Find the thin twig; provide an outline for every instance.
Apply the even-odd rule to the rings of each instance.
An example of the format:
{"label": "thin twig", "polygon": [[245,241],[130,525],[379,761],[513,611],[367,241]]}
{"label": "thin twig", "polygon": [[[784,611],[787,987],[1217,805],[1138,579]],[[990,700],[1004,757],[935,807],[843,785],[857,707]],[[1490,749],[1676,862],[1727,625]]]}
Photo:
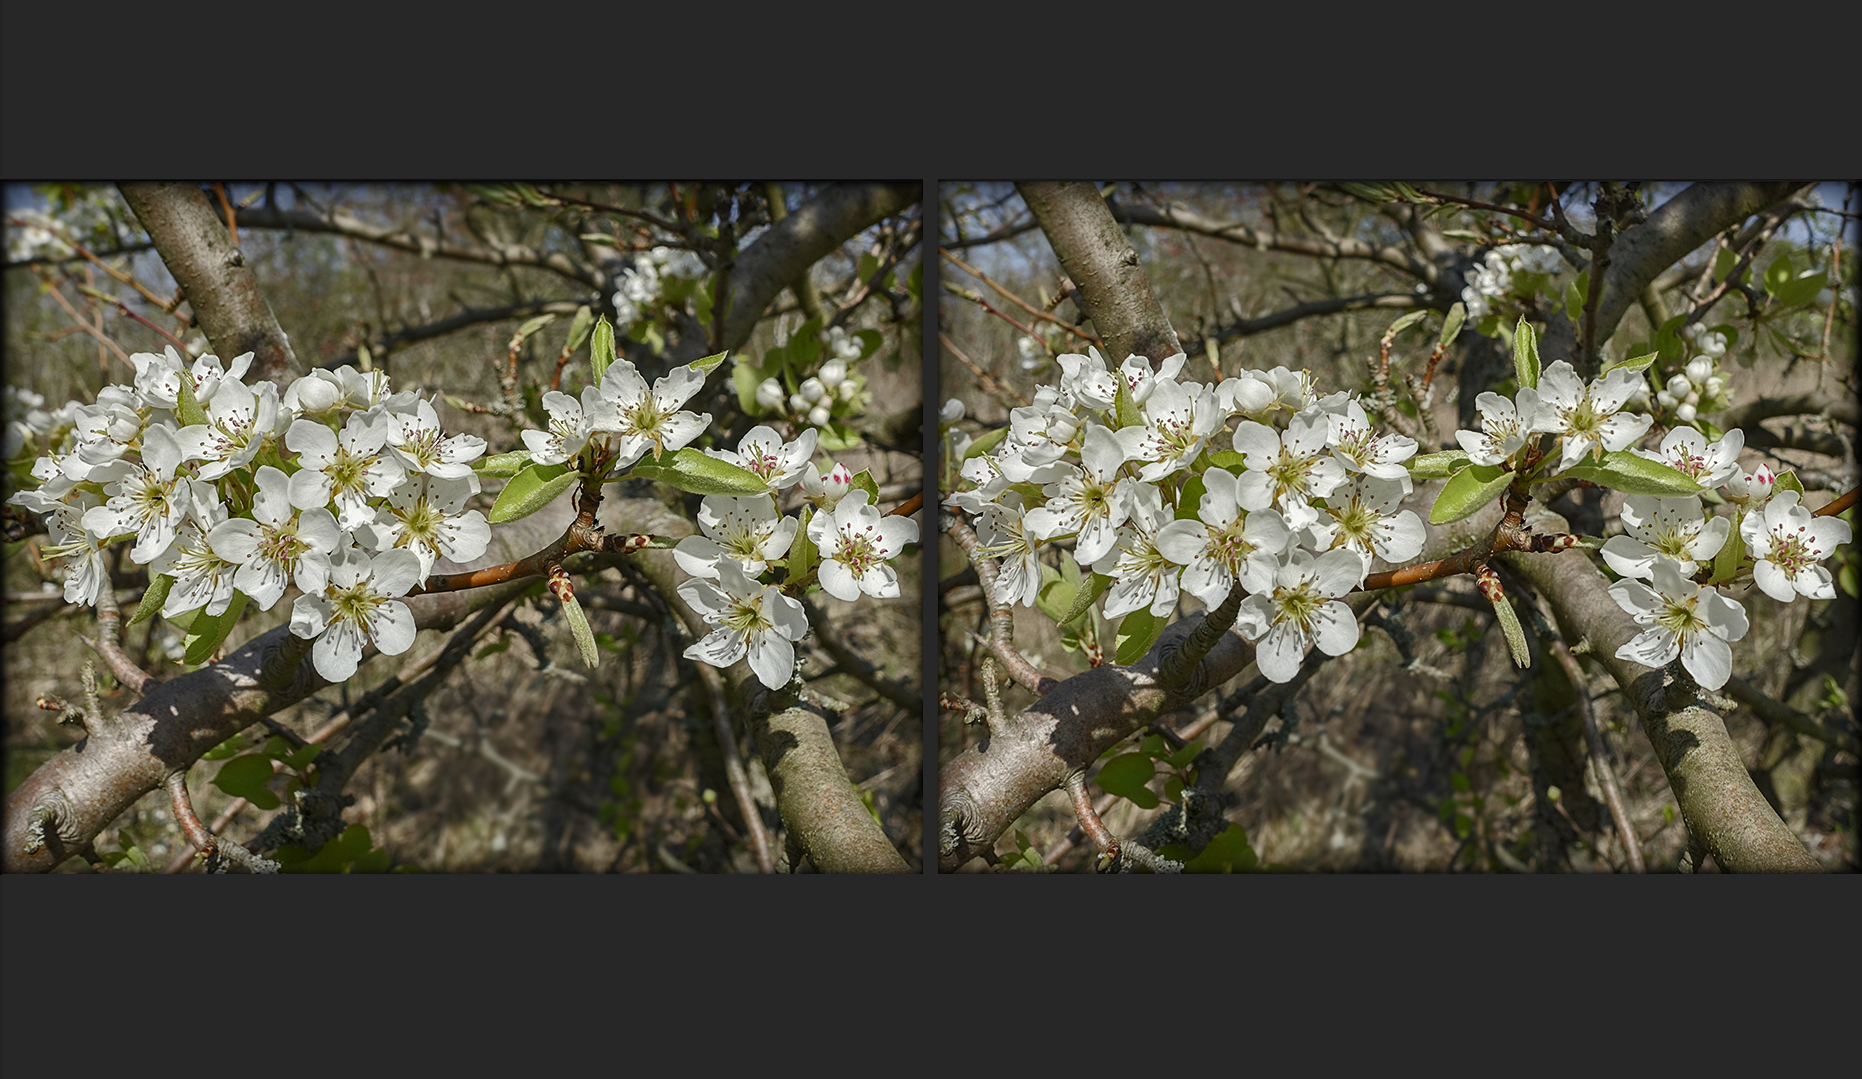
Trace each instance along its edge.
{"label": "thin twig", "polygon": [[1574,690],[1592,765],[1605,797],[1613,823],[1626,852],[1631,871],[1638,874],[1646,871],[1637,833],[1626,812],[1620,787],[1608,757],[1595,717],[1586,680],[1579,664],[1562,639],[1552,638],[1551,650],[1562,667]]}

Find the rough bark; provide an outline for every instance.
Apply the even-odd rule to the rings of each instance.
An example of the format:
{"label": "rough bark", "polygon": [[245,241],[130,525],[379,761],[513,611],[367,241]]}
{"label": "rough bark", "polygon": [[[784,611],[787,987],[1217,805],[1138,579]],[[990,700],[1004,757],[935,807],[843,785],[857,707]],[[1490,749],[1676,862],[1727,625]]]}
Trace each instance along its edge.
{"label": "rough bark", "polygon": [[223,363],[247,352],[255,353],[248,377],[284,385],[301,373],[297,358],[261,292],[256,276],[196,183],[120,183],[122,194],[151,238],[169,270],[182,289],[200,327]]}
{"label": "rough bark", "polygon": [[1067,275],[1079,289],[1085,303],[1085,312],[1106,344],[1108,363],[1115,366],[1134,353],[1149,358],[1154,364],[1182,350],[1131,244],[1094,186],[1083,182],[1024,182],[1016,186],[1042,228]]}
{"label": "rough bark", "polygon": [[864,229],[917,203],[923,197],[920,183],[873,183],[833,185],[769,228],[738,257],[730,276],[730,309],[723,323],[722,339],[713,343],[717,349],[736,349],[748,340],[756,323],[783,289],[796,283],[813,264]]}
{"label": "rough bark", "polygon": [[1788,197],[1806,186],[1802,180],[1764,183],[1720,182],[1696,183],[1648,214],[1647,220],[1619,234],[1609,251],[1610,260],[1596,314],[1595,342],[1606,341],[1630,307],[1638,302],[1645,288],[1664,271],[1722,231]]}
{"label": "rough bark", "polygon": [[866,809],[855,786],[849,781],[823,716],[809,705],[797,704],[753,721],[756,739],[783,821],[817,870],[828,873],[908,873],[910,868]]}
{"label": "rough bark", "polygon": [[1589,654],[1615,679],[1638,714],[1669,781],[1692,840],[1711,854],[1723,869],[1735,872],[1818,872],[1821,867],[1779,817],[1754,784],[1727,731],[1717,696],[1702,691],[1677,664],[1655,671],[1614,655],[1638,630],[1608,595],[1606,578],[1586,559],[1567,555],[1508,553],[1500,556],[1548,599],[1561,634],[1569,642],[1587,642]]}

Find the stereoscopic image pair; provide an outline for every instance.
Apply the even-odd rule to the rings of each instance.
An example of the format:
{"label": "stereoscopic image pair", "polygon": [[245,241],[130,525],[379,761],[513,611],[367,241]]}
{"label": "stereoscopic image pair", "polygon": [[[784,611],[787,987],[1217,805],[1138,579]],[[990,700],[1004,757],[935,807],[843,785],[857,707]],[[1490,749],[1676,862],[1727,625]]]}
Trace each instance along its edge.
{"label": "stereoscopic image pair", "polygon": [[1857,184],[1582,181],[1059,182],[715,181],[341,184],[262,181],[9,184],[6,189],[6,794],[2,867],[16,873],[593,872],[721,873],[1798,872],[1856,869],[1856,228]]}

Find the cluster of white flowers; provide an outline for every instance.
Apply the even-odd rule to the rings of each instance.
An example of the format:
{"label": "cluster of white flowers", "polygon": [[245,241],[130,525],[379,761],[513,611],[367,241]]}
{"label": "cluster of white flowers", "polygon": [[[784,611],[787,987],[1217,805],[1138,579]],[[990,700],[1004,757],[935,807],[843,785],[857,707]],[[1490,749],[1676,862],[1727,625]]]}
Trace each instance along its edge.
{"label": "cluster of white flowers", "polygon": [[1461,297],[1470,319],[1478,321],[1494,311],[1494,301],[1507,296],[1515,289],[1515,275],[1523,273],[1554,274],[1562,268],[1562,259],[1556,249],[1548,245],[1505,244],[1494,247],[1487,252],[1482,261],[1470,268]]}
{"label": "cluster of white flowers", "polygon": [[1621,366],[1586,385],[1568,362],[1560,360],[1545,368],[1536,387],[1520,387],[1512,401],[1488,390],[1475,399],[1482,424],[1482,431],[1457,430],[1456,439],[1475,465],[1518,464],[1522,453],[1532,442],[1531,435],[1544,432],[1560,436],[1563,452],[1555,471],[1561,471],[1595,452],[1625,450],[1641,438],[1654,422],[1651,416],[1624,411],[1628,401],[1645,383],[1641,375]]}
{"label": "cluster of white flowers", "polygon": [[713,416],[686,411],[682,407],[702,388],[706,376],[687,364],[675,368],[649,386],[631,361],[616,358],[597,381],[584,386],[579,399],[556,389],[545,394],[541,401],[548,418],[548,430],[526,430],[520,434],[535,463],[547,466],[570,462],[596,441],[621,470],[630,467],[651,451],[656,459],[663,453],[686,447],[710,426]]}
{"label": "cluster of white flowers", "polygon": [[[1849,525],[1833,518],[1813,518],[1794,490],[1773,495],[1775,477],[1766,467],[1747,475],[1736,464],[1745,436],[1735,428],[1713,443],[1691,426],[1673,426],[1655,451],[1635,447],[1653,424],[1653,416],[1625,411],[1644,378],[1622,366],[1585,385],[1564,360],[1545,368],[1537,388],[1521,388],[1512,401],[1488,391],[1477,398],[1482,431],[1458,430],[1456,438],[1472,463],[1521,469],[1535,433],[1559,434],[1563,449],[1553,473],[1608,451],[1626,450],[1679,471],[1707,489],[1718,487],[1736,514],[1732,519],[1717,517],[1699,496],[1659,497],[1629,494],[1620,517],[1627,533],[1610,539],[1600,551],[1605,562],[1624,579],[1611,586],[1610,594],[1645,630],[1618,651],[1617,656],[1658,668],[1677,658],[1704,688],[1719,689],[1731,675],[1730,642],[1741,639],[1749,626],[1743,605],[1694,579],[1705,574],[1732,535],[1740,535],[1752,560],[1751,579],[1771,597],[1787,603],[1796,596],[1833,598],[1832,576],[1818,563],[1850,538]],[[1701,390],[1724,399],[1710,357],[1697,356],[1663,393],[1694,392],[1695,399],[1659,401],[1690,421]],[[1716,579],[1726,585],[1744,575],[1736,572]]]}
{"label": "cluster of white flowers", "polygon": [[658,302],[664,288],[662,278],[696,279],[708,273],[703,261],[694,251],[657,246],[614,276],[612,302],[617,314],[617,325],[624,328],[638,321],[646,309]]}
{"label": "cluster of white flowers", "polygon": [[769,427],[757,426],[744,436],[735,452],[709,449],[708,453],[756,474],[778,492],[799,485],[808,518],[805,527],[797,517],[783,516],[774,494],[704,497],[698,518],[701,534],[681,540],[673,551],[679,566],[693,578],[679,587],[679,593],[715,630],[686,650],[685,657],[722,667],[747,657],[757,678],[771,689],[785,685],[793,673],[793,643],[809,629],[800,603],[761,579],[772,563],[791,554],[800,528],[819,554],[819,583],[831,596],[852,602],[863,594],[887,599],[901,594],[896,571],[887,563],[920,537],[916,521],[880,514],[864,489],[853,489],[851,471],[837,463],[824,475],[811,463],[818,432],[809,429],[790,443]]}
{"label": "cluster of white flowers", "polygon": [[841,326],[834,326],[820,335],[825,349],[831,358],[822,363],[817,372],[803,380],[793,393],[787,393],[782,382],[773,376],[766,378],[757,387],[755,398],[759,406],[799,423],[805,422],[817,428],[828,426],[837,410],[844,412],[859,408],[864,380],[849,374],[849,365],[860,360],[864,353],[861,343]]}
{"label": "cluster of white flowers", "polygon": [[[1607,564],[1624,578],[1608,590],[1618,604],[1646,629],[1617,651],[1617,656],[1657,668],[1679,657],[1685,669],[1706,689],[1721,688],[1731,675],[1730,643],[1744,637],[1749,624],[1742,604],[1697,581],[1735,534],[1746,546],[1752,582],[1772,598],[1788,604],[1800,596],[1825,600],[1835,596],[1832,575],[1820,563],[1851,538],[1850,525],[1836,518],[1812,516],[1796,490],[1778,490],[1768,468],[1748,475],[1730,463],[1744,435],[1735,430],[1693,458],[1706,463],[1696,477],[1705,487],[1720,483],[1723,496],[1736,508],[1733,519],[1713,515],[1698,496],[1667,498],[1629,495],[1621,517],[1628,533],[1608,540],[1601,552]],[[1676,428],[1663,443],[1666,459],[1685,454],[1705,440],[1690,428]]]}
{"label": "cluster of white flowers", "polygon": [[65,596],[69,602],[95,604],[108,579],[102,549],[133,536],[129,558],[172,580],[161,614],[179,620],[196,611],[219,618],[241,595],[269,611],[293,582],[303,592],[292,608],[291,632],[316,641],[312,653],[318,673],[335,682],[352,675],[369,640],[387,655],[411,646],[415,625],[400,597],[421,583],[440,556],[463,561],[481,556],[490,536],[484,515],[464,505],[480,486],[470,463],[485,451],[483,439],[443,433],[432,403],[412,391],[394,393],[383,372],[313,371],[281,394],[272,382],[245,383],[250,352],[225,367],[211,354],[187,364],[171,346],[162,354],[134,354],[135,384],[105,386],[94,404],[72,402],[44,421],[25,420],[23,441],[45,451],[31,467],[39,485],[7,500],[47,516],[53,542],[45,553],[66,558]]}
{"label": "cluster of white flowers", "polygon": [[[1033,605],[1041,585],[1040,544],[1073,538],[1075,561],[1112,580],[1102,608],[1109,618],[1146,610],[1153,617],[1169,616],[1184,591],[1214,608],[1238,588],[1247,593],[1236,622],[1243,635],[1258,642],[1261,671],[1276,682],[1292,679],[1309,644],[1336,656],[1357,643],[1358,624],[1338,597],[1362,585],[1375,557],[1399,563],[1419,554],[1425,531],[1416,514],[1398,507],[1413,487],[1404,463],[1418,449],[1413,439],[1374,432],[1361,403],[1349,394],[1316,395],[1309,372],[1247,371],[1214,385],[1179,380],[1186,357],[1179,353],[1157,366],[1132,355],[1115,371],[1091,348],[1087,355],[1059,355],[1060,385],[1039,387],[1031,405],[1012,410],[1007,435],[986,452],[971,455],[969,435],[951,429],[946,452],[964,482],[944,503],[976,516],[983,549],[1002,558],[998,600]],[[954,400],[941,413],[947,427],[962,417],[963,407]]]}
{"label": "cluster of white flowers", "polygon": [[[722,668],[747,657],[754,673],[770,689],[786,684],[794,670],[793,642],[807,633],[807,623],[800,604],[760,578],[793,549],[801,520],[781,513],[775,492],[744,496],[706,495],[697,518],[701,534],[683,539],[673,550],[679,566],[694,578],[679,587],[680,594],[715,630],[686,650],[686,657]],[[787,443],[774,429],[759,424],[744,435],[735,451],[708,448],[705,453],[755,474],[777,492],[798,486],[809,515],[805,537],[818,549],[820,586],[834,597],[853,601],[863,594],[888,598],[900,595],[897,574],[887,563],[918,538],[918,524],[905,518],[881,516],[845,466],[833,463],[824,475],[812,463],[819,433],[811,428]],[[521,432],[533,462],[548,465],[573,461],[594,443],[622,471],[652,452],[655,457],[684,448],[711,425],[712,416],[683,410],[683,406],[702,387],[705,376],[688,364],[675,368],[649,388],[633,363],[619,358],[577,398],[555,390],[542,398],[550,429]]]}

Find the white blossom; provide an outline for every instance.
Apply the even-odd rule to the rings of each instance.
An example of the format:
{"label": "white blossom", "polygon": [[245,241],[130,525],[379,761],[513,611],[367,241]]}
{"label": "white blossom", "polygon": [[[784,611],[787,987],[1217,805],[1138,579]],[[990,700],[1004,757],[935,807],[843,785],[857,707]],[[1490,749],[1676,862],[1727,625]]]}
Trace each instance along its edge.
{"label": "white blossom", "polygon": [[1178,603],[1183,565],[1165,554],[1159,547],[1159,533],[1173,520],[1162,504],[1160,491],[1151,484],[1140,484],[1134,489],[1129,520],[1119,529],[1116,547],[1091,566],[1094,571],[1113,578],[1114,583],[1107,593],[1103,610],[1106,617],[1117,617],[1147,607],[1154,616],[1168,616]]}
{"label": "white blossom", "polygon": [[422,580],[420,561],[410,550],[391,549],[372,556],[356,547],[338,549],[331,557],[318,554],[305,560],[302,583],[309,585],[293,606],[290,632],[297,637],[316,641],[312,648],[312,661],[319,675],[332,682],[343,682],[355,673],[365,647],[372,642],[383,655],[399,655],[411,647],[417,633],[412,611],[399,599]]}
{"label": "white blossom", "polygon": [[616,418],[612,431],[621,437],[616,447],[618,468],[629,468],[650,450],[656,460],[665,452],[681,449],[711,425],[712,415],[682,411],[682,407],[704,384],[705,376],[688,365],[677,366],[653,383],[651,390],[630,360],[618,359],[604,373],[600,386],[601,394],[615,408]]}
{"label": "white blossom", "polygon": [[1741,533],[1755,562],[1753,569],[1754,582],[1768,595],[1782,602],[1790,602],[1799,594],[1815,599],[1830,599],[1836,596],[1830,572],[1819,563],[1828,557],[1838,545],[1849,542],[1853,533],[1849,524],[1835,517],[1817,517],[1801,505],[1797,491],[1781,491],[1760,510],[1749,511],[1741,523]]}
{"label": "white blossom", "polygon": [[734,562],[721,562],[716,581],[692,578],[679,585],[678,594],[710,625],[719,627],[685,650],[684,657],[724,668],[747,656],[751,669],[763,685],[773,690],[786,684],[794,672],[794,642],[808,634],[807,618],[799,602],[783,595],[775,585],[762,585],[745,575]]}
{"label": "white blossom", "polygon": [[440,556],[462,563],[481,557],[490,542],[490,527],[481,511],[466,508],[466,502],[476,492],[472,478],[445,478],[411,472],[376,511],[375,521],[358,528],[357,537],[377,551],[403,547],[420,558],[422,576],[430,575]]}
{"label": "white blossom", "polygon": [[1738,473],[1737,457],[1744,446],[1744,435],[1741,429],[1735,428],[1725,433],[1721,440],[1709,444],[1700,432],[1691,427],[1674,427],[1664,438],[1658,451],[1635,450],[1638,455],[1667,465],[1693,478],[1704,487],[1715,487],[1725,483]]}
{"label": "white blossom", "polygon": [[757,475],[774,489],[785,489],[798,483],[809,470],[819,433],[812,429],[806,430],[793,441],[785,443],[775,429],[760,425],[753,428],[741,439],[735,452],[717,449],[706,449],[707,454],[743,468]]}
{"label": "white blossom", "polygon": [[1653,420],[1651,416],[1620,411],[1642,382],[1640,374],[1620,367],[1586,386],[1568,362],[1560,360],[1544,368],[1536,390],[1526,386],[1518,392],[1518,407],[1527,431],[1563,435],[1563,452],[1559,471],[1575,463],[1596,447],[1616,452],[1627,448],[1647,431]]}
{"label": "white blossom", "polygon": [[1347,479],[1345,469],[1327,451],[1331,426],[1326,412],[1309,408],[1293,415],[1284,434],[1257,422],[1244,420],[1237,428],[1232,440],[1236,451],[1242,453],[1247,471],[1241,475],[1238,496],[1242,507],[1253,510],[1277,503],[1289,526],[1296,531],[1316,521],[1318,512],[1309,505],[1310,498],[1323,498]]}
{"label": "white blossom", "polygon": [[1599,551],[1607,564],[1623,577],[1650,579],[1655,561],[1672,559],[1684,575],[1692,575],[1701,563],[1712,559],[1721,549],[1732,528],[1728,519],[1716,516],[1703,518],[1701,500],[1695,496],[1664,498],[1628,494],[1620,517],[1628,534],[1610,538]]}
{"label": "white blossom", "polygon": [[290,480],[278,469],[262,465],[256,473],[251,519],[235,518],[216,525],[207,536],[216,554],[239,567],[232,583],[264,610],[270,610],[282,596],[288,582],[294,580],[304,589],[303,559],[310,555],[331,556],[341,540],[336,520],[323,505],[299,511],[290,503]]}
{"label": "white blossom", "polygon": [[770,561],[784,556],[792,543],[798,524],[797,518],[780,515],[771,495],[739,497],[712,495],[704,498],[697,518],[703,535],[683,538],[674,549],[675,561],[690,575],[708,578],[716,576],[718,565],[724,561],[735,561],[746,574],[755,575],[764,571]]}
{"label": "white blossom", "polygon": [[868,504],[868,493],[857,488],[841,500],[832,513],[819,513],[810,521],[808,533],[820,554],[819,580],[824,590],[839,599],[852,601],[862,593],[884,599],[900,595],[897,574],[886,562],[898,555],[905,545],[919,540],[918,523],[902,516],[881,516],[876,508]]}
{"label": "white blossom", "polygon": [[1292,540],[1292,530],[1280,514],[1264,507],[1247,512],[1240,502],[1240,479],[1226,470],[1211,468],[1204,475],[1205,490],[1198,505],[1196,518],[1170,521],[1157,530],[1156,549],[1173,562],[1186,566],[1179,586],[1212,607],[1220,604],[1237,584],[1249,593],[1269,589],[1278,566],[1277,558]]}
{"label": "white blossom", "polygon": [[1118,528],[1128,516],[1127,488],[1119,483],[1118,471],[1126,456],[1120,439],[1110,429],[1094,424],[1087,428],[1081,452],[1082,464],[1058,481],[1042,488],[1048,503],[1029,512],[1026,525],[1044,540],[1077,532],[1075,559],[1084,564],[1095,562],[1112,548]]}
{"label": "white blossom", "polygon": [[1490,391],[1477,395],[1476,406],[1482,420],[1482,430],[1478,433],[1466,430],[1456,431],[1456,438],[1472,463],[1485,466],[1498,465],[1524,445],[1526,441],[1519,414],[1513,401]]}
{"label": "white blossom", "polygon": [[1256,660],[1263,675],[1277,683],[1289,682],[1297,673],[1306,649],[1315,643],[1326,655],[1341,656],[1355,648],[1361,631],[1350,607],[1338,599],[1355,588],[1362,578],[1362,557],[1349,550],[1333,550],[1317,557],[1297,548],[1290,551],[1274,575],[1271,593],[1257,592],[1243,600],[1235,624],[1245,638],[1256,642]]}
{"label": "white blossom", "polygon": [[1730,642],[1743,638],[1749,626],[1743,607],[1712,590],[1693,583],[1671,560],[1656,560],[1652,574],[1653,587],[1628,578],[1609,586],[1609,595],[1641,626],[1648,627],[1616,651],[1616,657],[1659,669],[1679,656],[1685,669],[1704,689],[1720,689],[1732,674]]}

